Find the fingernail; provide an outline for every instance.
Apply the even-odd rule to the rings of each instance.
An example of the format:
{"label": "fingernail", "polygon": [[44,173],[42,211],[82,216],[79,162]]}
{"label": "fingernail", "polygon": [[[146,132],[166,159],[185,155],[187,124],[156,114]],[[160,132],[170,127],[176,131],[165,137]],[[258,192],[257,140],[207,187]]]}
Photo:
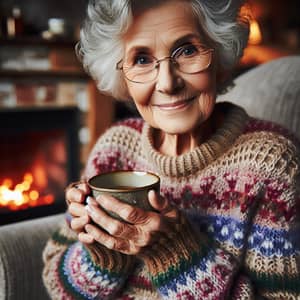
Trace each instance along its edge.
{"label": "fingernail", "polygon": [[148,193],[151,194],[155,194],[156,193],[154,189],[151,189],[151,191],[150,189]]}
{"label": "fingernail", "polygon": [[86,199],[86,203],[89,204],[91,204],[91,197],[89,195]]}

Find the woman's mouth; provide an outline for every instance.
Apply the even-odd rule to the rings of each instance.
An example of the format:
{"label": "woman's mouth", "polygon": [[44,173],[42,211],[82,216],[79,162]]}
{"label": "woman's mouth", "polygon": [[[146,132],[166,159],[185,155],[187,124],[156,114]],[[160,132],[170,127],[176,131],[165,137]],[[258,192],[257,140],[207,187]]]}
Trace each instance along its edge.
{"label": "woman's mouth", "polygon": [[167,111],[177,110],[182,109],[186,107],[193,101],[196,99],[196,96],[183,100],[181,100],[169,103],[163,104],[156,104],[152,106],[154,106],[162,110]]}

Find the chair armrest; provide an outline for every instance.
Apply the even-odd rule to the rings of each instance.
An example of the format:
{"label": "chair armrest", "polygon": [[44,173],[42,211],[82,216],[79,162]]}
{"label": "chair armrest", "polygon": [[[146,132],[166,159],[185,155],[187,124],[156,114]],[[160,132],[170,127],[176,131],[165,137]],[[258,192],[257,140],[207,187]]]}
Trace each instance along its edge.
{"label": "chair armrest", "polygon": [[300,71],[300,55],[288,56],[276,59],[251,69],[237,77],[234,81],[234,87],[226,93],[218,96],[218,101],[229,101],[245,108],[248,114],[255,117],[275,122],[290,130],[300,141],[300,79],[299,75]]}
{"label": "chair armrest", "polygon": [[53,216],[40,218],[7,225],[0,227],[0,300],[15,299],[49,299],[46,291],[43,285],[42,278],[42,267],[43,269],[42,252],[44,247],[51,234],[56,230],[64,217],[63,213]]}

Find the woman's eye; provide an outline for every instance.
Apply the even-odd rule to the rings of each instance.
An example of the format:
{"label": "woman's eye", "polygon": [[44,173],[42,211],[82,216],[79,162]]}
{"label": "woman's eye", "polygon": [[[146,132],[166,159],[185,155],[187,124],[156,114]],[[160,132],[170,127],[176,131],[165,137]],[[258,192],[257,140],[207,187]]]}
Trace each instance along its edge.
{"label": "woman's eye", "polygon": [[153,61],[154,60],[150,57],[146,55],[142,55],[135,57],[133,64],[134,65],[147,65],[152,63]]}
{"label": "woman's eye", "polygon": [[182,55],[189,56],[190,56],[198,52],[197,47],[193,45],[186,45],[188,46],[184,46],[181,51],[180,51]]}
{"label": "woman's eye", "polygon": [[194,57],[194,56],[199,54],[201,51],[197,45],[191,44],[187,44],[182,46],[181,47],[174,51],[172,56],[176,59],[183,58],[187,58]]}

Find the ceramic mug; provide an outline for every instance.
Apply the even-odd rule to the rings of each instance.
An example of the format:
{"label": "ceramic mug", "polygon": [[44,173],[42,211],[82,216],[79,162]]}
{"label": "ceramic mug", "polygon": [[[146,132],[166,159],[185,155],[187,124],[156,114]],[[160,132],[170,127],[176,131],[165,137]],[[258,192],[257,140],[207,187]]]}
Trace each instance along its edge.
{"label": "ceramic mug", "polygon": [[[93,177],[88,180],[88,184],[91,190],[91,195],[95,198],[100,195],[108,194],[119,200],[129,204],[135,206],[139,207],[145,210],[153,210],[153,209],[148,200],[148,193],[150,190],[154,190],[159,193],[160,185],[160,180],[159,176],[149,172],[137,171],[112,171],[114,172],[104,173],[100,174]],[[119,216],[112,212],[108,211],[110,215],[116,218],[119,218]]]}

